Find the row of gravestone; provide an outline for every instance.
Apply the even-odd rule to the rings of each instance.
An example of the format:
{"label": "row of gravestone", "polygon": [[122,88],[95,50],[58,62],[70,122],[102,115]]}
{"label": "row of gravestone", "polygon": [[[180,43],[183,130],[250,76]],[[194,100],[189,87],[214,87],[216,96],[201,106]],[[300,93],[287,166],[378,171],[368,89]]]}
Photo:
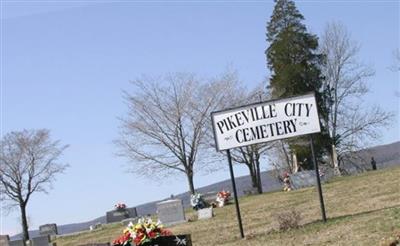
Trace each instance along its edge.
{"label": "row of gravestone", "polygon": [[[156,204],[157,208],[157,212],[158,218],[164,225],[171,225],[181,223],[186,221],[182,200],[178,199],[173,199],[169,200],[163,201]],[[130,221],[137,221],[137,213],[136,208],[129,208],[123,209],[110,211],[106,213],[106,219],[107,223],[122,222],[127,225]],[[212,217],[212,210],[210,209],[199,212],[199,217],[200,219]],[[94,225],[92,229],[95,229]],[[212,196],[215,197],[215,194]]]}
{"label": "row of gravestone", "polygon": [[[183,205],[182,200],[176,199],[172,200],[169,200],[158,203],[157,204],[157,211],[158,219],[165,225],[171,225],[185,222],[187,221],[185,217],[184,209]],[[201,209],[197,211],[198,217],[199,220],[212,218],[214,216],[213,209],[212,207],[209,208]]]}
{"label": "row of gravestone", "polygon": [[[173,199],[161,202],[156,204],[157,208],[157,212],[158,218],[163,224],[167,225],[171,225],[187,221],[186,220],[183,206],[181,200],[177,199]],[[311,171],[305,171],[299,172],[290,176],[291,183],[294,189],[298,189],[315,185],[316,180],[314,171],[310,170]],[[116,210],[107,212],[107,223],[118,222],[129,218],[133,218],[137,217],[137,212],[135,207],[130,209],[126,209],[126,211],[120,211]],[[198,218],[201,219],[205,218],[209,218],[213,216],[213,212],[208,209],[198,212]],[[209,196],[212,201],[215,197],[215,193],[210,192]],[[324,175],[326,176],[321,177],[322,181],[326,180],[328,175]],[[207,194],[203,197],[208,197]]]}
{"label": "row of gravestone", "polygon": [[26,244],[23,243],[23,240],[16,240],[10,241],[10,239],[8,235],[0,235],[0,246],[44,246],[48,246],[53,245],[51,246],[56,246],[56,244],[55,243],[51,244],[50,236],[48,235],[44,235],[37,237],[34,238],[30,240],[26,241]]}
{"label": "row of gravestone", "polygon": [[[171,225],[179,223],[186,222],[182,200],[178,199],[173,199],[169,200],[163,201],[156,204],[157,208],[157,212],[158,218],[164,225]],[[138,216],[137,211],[135,207],[132,208],[122,209],[110,211],[106,213],[106,219],[107,223],[122,222],[127,225],[130,221],[136,221]],[[199,219],[208,218],[214,214],[209,210],[206,210],[199,212]],[[216,193],[210,193],[211,200],[214,200]],[[94,226],[90,228],[97,228]]]}
{"label": "row of gravestone", "polygon": [[[33,238],[26,243],[27,246],[48,246],[50,245],[51,237],[58,234],[57,228],[57,224],[47,224],[45,225],[40,225],[39,230],[40,236]],[[0,246],[17,246],[24,245],[22,240],[16,240],[10,241],[10,239],[8,235],[0,235]]]}
{"label": "row of gravestone", "polygon": [[[186,221],[182,200],[176,199],[172,200],[169,200],[157,203],[157,211],[158,219],[165,225],[171,225],[186,222]],[[39,227],[40,237],[35,238],[31,240],[31,246],[48,246],[50,242],[51,236],[58,234],[57,225],[55,224],[47,224]],[[106,219],[107,223],[111,223],[124,221],[129,222],[129,219],[133,218],[137,218],[137,213],[136,208],[129,208],[123,209],[110,211],[106,213]],[[8,235],[0,238],[0,246],[4,245],[7,246],[16,246],[23,245],[22,240],[18,240],[10,241]],[[213,214],[212,208],[197,211],[198,213],[198,219],[204,219],[211,218]]]}

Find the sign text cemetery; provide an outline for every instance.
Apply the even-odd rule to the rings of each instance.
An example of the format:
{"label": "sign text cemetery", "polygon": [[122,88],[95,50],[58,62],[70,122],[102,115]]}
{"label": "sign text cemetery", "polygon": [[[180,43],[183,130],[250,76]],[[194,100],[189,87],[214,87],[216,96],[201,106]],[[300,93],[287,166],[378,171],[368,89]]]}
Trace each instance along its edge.
{"label": "sign text cemetery", "polygon": [[224,150],[254,144],[308,134],[320,132],[320,127],[316,102],[314,94],[308,94],[306,95],[292,98],[254,104],[233,109],[215,112],[212,115],[216,144],[218,150]]}

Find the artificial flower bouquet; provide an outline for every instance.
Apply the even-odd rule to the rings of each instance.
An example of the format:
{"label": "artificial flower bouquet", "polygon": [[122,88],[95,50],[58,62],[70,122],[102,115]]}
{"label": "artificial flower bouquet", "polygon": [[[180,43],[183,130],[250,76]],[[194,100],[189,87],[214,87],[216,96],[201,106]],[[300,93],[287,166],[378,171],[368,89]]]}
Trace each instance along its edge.
{"label": "artificial flower bouquet", "polygon": [[201,193],[196,193],[191,195],[190,203],[193,209],[197,211],[197,210],[202,209],[207,207],[207,203],[204,200]]}
{"label": "artificial flower bouquet", "polygon": [[231,195],[232,194],[228,191],[223,190],[217,193],[216,201],[218,205],[218,207],[223,207],[229,200]]}
{"label": "artificial flower bouquet", "polygon": [[284,187],[283,190],[286,191],[290,191],[292,190],[292,186],[290,180],[290,174],[288,172],[284,172],[283,175],[283,183]]}
{"label": "artificial flower bouquet", "polygon": [[139,245],[143,246],[149,244],[153,240],[159,237],[164,236],[170,236],[173,234],[168,230],[164,229],[160,221],[155,223],[150,219],[145,219],[141,218],[143,219],[139,219],[137,224],[133,224],[132,221],[123,232],[123,235],[113,241],[113,246],[139,246]]}
{"label": "artificial flower bouquet", "polygon": [[118,203],[114,206],[116,210],[122,210],[126,209],[126,204],[122,203]]}

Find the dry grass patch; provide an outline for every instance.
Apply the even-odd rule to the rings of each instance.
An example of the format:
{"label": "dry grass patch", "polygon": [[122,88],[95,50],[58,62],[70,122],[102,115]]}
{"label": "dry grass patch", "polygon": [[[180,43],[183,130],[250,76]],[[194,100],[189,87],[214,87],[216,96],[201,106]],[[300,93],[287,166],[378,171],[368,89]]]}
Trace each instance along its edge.
{"label": "dry grass patch", "polygon": [[[382,238],[390,237],[396,229],[400,228],[400,167],[365,173],[357,176],[337,178],[323,185],[323,189],[328,220],[325,224],[319,221],[321,217],[317,191],[314,187],[290,192],[276,192],[241,198],[240,203],[243,223],[246,239],[240,240],[234,204],[221,208],[215,209],[215,215],[214,219],[196,221],[175,226],[170,228],[175,234],[191,234],[194,246],[230,245],[378,245]],[[122,226],[110,226],[99,231],[83,233],[72,237],[60,237],[57,241],[57,245],[77,245],[81,243],[110,241],[121,233]],[[273,215],[293,209],[300,211],[302,217],[300,228],[290,230],[286,232],[277,232],[274,228],[276,221]],[[189,212],[188,216],[193,216],[193,212]]]}

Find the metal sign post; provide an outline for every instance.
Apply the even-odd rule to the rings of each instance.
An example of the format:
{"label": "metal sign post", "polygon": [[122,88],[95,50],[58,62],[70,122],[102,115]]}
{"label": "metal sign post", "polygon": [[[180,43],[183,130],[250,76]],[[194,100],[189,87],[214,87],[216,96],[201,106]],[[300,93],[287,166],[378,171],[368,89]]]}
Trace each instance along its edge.
{"label": "metal sign post", "polygon": [[314,145],[313,135],[311,133],[310,135],[311,147],[313,164],[314,164],[317,186],[319,197],[320,205],[321,209],[322,219],[325,223],[326,221],[326,215],[322,190],[320,179],[319,169],[315,154]]}
{"label": "metal sign post", "polygon": [[228,162],[229,164],[230,173],[232,184],[232,185],[235,201],[236,210],[238,222],[241,238],[244,238],[244,234],[243,229],[241,217],[239,205],[237,192],[236,187],[234,174],[233,170],[231,156],[229,148],[227,151]]}
{"label": "metal sign post", "polygon": [[315,155],[313,140],[311,134],[321,132],[319,117],[315,93],[312,92],[304,95],[288,98],[256,103],[214,112],[211,113],[211,117],[217,151],[221,151],[226,150],[228,159],[233,190],[235,198],[236,209],[240,232],[242,239],[244,236],[236,188],[233,170],[230,149],[261,143],[305,135],[310,135],[313,160],[316,172],[318,190],[320,199],[323,222],[326,218],[318,167]]}

